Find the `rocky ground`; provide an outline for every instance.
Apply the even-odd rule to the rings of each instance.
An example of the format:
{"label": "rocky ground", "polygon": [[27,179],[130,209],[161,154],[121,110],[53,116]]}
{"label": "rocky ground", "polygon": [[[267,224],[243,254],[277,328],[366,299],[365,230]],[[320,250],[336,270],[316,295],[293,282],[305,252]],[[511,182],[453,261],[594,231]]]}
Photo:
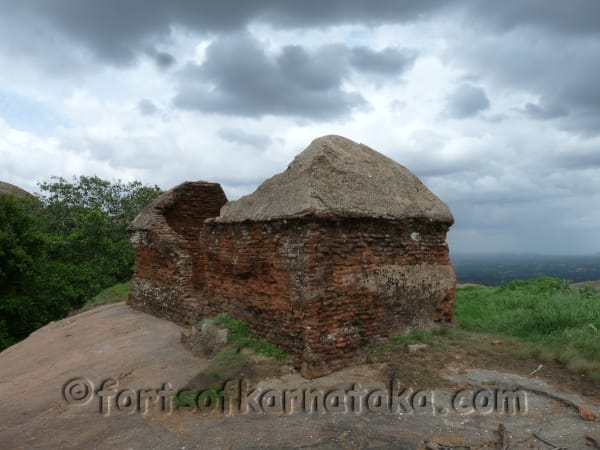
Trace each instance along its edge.
{"label": "rocky ground", "polygon": [[[295,373],[275,376],[258,382],[232,382],[226,394],[203,398],[196,408],[170,408],[170,393],[182,388],[208,365],[208,360],[191,355],[180,342],[181,328],[170,322],[132,310],[122,302],[94,309],[49,325],[0,354],[0,449],[56,448],[139,449],[217,449],[310,448],[329,449],[378,448],[400,449],[553,448],[600,448],[598,386],[555,367],[506,357],[510,343],[493,344],[464,341],[400,356],[391,370],[389,365],[375,363],[350,368],[320,379],[306,380]],[[309,412],[300,400],[315,396],[320,409]],[[399,387],[393,387],[392,378],[398,380]],[[356,399],[363,407],[358,411]]]}

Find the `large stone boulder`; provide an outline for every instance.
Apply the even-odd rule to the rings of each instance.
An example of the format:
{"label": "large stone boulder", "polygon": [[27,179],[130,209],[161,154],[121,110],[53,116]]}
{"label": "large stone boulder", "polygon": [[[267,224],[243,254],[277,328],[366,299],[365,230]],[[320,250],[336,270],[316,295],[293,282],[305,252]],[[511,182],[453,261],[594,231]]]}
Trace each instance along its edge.
{"label": "large stone boulder", "polygon": [[448,207],[438,198],[413,174],[408,169],[382,154],[363,144],[359,144],[341,136],[329,135],[314,140],[309,147],[297,156],[284,172],[276,175],[262,183],[255,192],[225,205],[216,221],[228,222],[249,220],[256,221],[296,218],[308,215],[346,217],[366,217],[388,219],[420,218],[453,223],[453,217]]}

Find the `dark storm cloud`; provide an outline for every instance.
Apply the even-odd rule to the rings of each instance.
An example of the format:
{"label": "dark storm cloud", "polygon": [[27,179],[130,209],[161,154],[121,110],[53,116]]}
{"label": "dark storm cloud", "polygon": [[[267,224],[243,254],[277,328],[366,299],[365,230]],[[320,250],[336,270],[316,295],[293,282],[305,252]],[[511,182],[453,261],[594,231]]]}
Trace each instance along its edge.
{"label": "dark storm cloud", "polygon": [[583,169],[600,168],[600,143],[598,143],[596,147],[585,151],[572,151],[561,154],[556,157],[553,162],[558,167],[578,170]]}
{"label": "dark storm cloud", "polygon": [[13,16],[13,21],[21,21],[25,24],[42,22],[55,30],[58,35],[63,35],[87,48],[99,59],[114,65],[126,65],[132,63],[138,54],[150,45],[168,36],[171,32],[171,26],[182,25],[200,32],[219,31],[241,27],[256,11],[256,7],[249,2],[242,2],[227,0],[216,2],[184,0],[165,0],[161,1],[137,0],[105,0],[101,1],[85,0],[23,0],[12,4],[5,12]]}
{"label": "dark storm cloud", "polygon": [[450,7],[453,1],[435,0],[379,0],[375,2],[368,2],[361,0],[333,0],[329,1],[315,0],[298,1],[294,0],[274,0],[270,2],[264,2],[258,14],[254,16],[275,26],[298,27],[318,27],[326,25],[351,24],[358,23],[365,25],[371,25],[397,23],[417,20],[429,16],[432,12]]}
{"label": "dark storm cloud", "polygon": [[452,93],[447,97],[446,104],[446,108],[445,112],[449,117],[461,119],[474,116],[490,107],[490,103],[485,92],[482,88],[469,84],[462,84]]}
{"label": "dark storm cloud", "polygon": [[596,108],[594,109],[583,109],[575,112],[559,121],[559,126],[565,130],[578,135],[584,138],[597,138],[600,134],[600,108]]}
{"label": "dark storm cloud", "polygon": [[283,47],[280,54],[276,58],[273,68],[280,71],[281,75],[296,84],[310,90],[319,90],[338,89],[341,83],[342,78],[346,75],[348,68],[345,62],[345,55],[346,47],[342,45],[330,45],[322,47],[314,53],[310,53],[302,47],[297,45]]}
{"label": "dark storm cloud", "polygon": [[[220,39],[207,48],[205,62],[201,65],[190,65],[182,73],[174,103],[178,108],[245,116],[282,115],[321,119],[347,115],[354,109],[365,106],[366,102],[361,95],[343,90],[341,86],[345,67],[336,62],[341,58],[328,48],[322,49],[310,56],[301,48],[287,47],[277,56],[269,55],[260,43],[247,34]],[[298,68],[297,72],[290,71],[294,67]],[[326,61],[328,56],[334,59]]]}
{"label": "dark storm cloud", "polygon": [[355,69],[361,72],[385,75],[394,75],[401,74],[413,65],[417,55],[415,53],[405,49],[400,49],[388,47],[380,51],[375,51],[367,47],[361,46],[351,49],[350,54],[350,62]]}
{"label": "dark storm cloud", "polygon": [[549,103],[545,101],[541,101],[536,103],[527,102],[522,110],[529,116],[534,119],[543,120],[548,120],[566,116],[568,113],[567,109],[563,105],[556,103]]}
{"label": "dark storm cloud", "polygon": [[[490,26],[497,30],[506,30],[518,27],[536,26],[567,33],[579,34],[600,32],[600,3],[594,0],[573,0],[569,1],[549,0],[515,0],[498,2],[425,0],[383,0],[375,2],[366,2],[362,0],[303,0],[272,0],[250,1],[224,0],[219,1],[199,0],[110,0],[97,1],[86,0],[22,0],[2,3],[2,14],[8,22],[17,23],[30,30],[43,28],[54,31],[57,39],[66,39],[84,46],[99,59],[117,65],[129,64],[148,46],[167,37],[175,26],[181,26],[200,34],[228,32],[243,29],[250,23],[258,21],[277,27],[313,28],[346,24],[373,25],[410,22],[436,16],[478,24],[487,33]],[[2,40],[9,44],[9,39]]]}
{"label": "dark storm cloud", "polygon": [[[245,116],[282,115],[319,119],[345,116],[355,109],[364,107],[368,104],[360,94],[343,90],[343,80],[354,71],[386,71],[398,74],[412,65],[415,55],[409,51],[392,48],[378,52],[353,49],[341,44],[332,44],[309,50],[297,45],[286,46],[276,51],[269,51],[248,33],[222,37],[207,47],[205,60],[202,65],[189,65],[180,75],[178,91],[173,103],[180,108]],[[375,67],[355,66],[357,54]]]}
{"label": "dark storm cloud", "polygon": [[472,0],[463,4],[466,15],[475,16],[477,20],[473,23],[491,25],[497,30],[509,30],[519,27],[528,27],[532,26],[568,34],[595,34],[600,33],[600,3],[596,0],[513,0],[482,2],[478,0]]}
{"label": "dark storm cloud", "polygon": [[[600,41],[587,35],[567,37],[563,34],[536,30],[529,28],[520,28],[505,34],[489,34],[484,40],[469,39],[454,43],[450,56],[455,64],[475,73],[498,87],[517,93],[524,93],[540,98],[540,102],[514,106],[536,119],[557,119],[557,126],[575,132],[586,135],[596,135],[600,133],[598,126],[600,119],[600,91],[597,80],[600,67]],[[471,29],[474,37],[479,31]]]}
{"label": "dark storm cloud", "polygon": [[240,1],[234,0],[209,1],[195,0],[105,0],[101,1],[83,0],[20,0],[2,5],[2,12],[9,21],[22,23],[25,27],[41,22],[57,34],[83,45],[101,60],[116,65],[130,64],[143,49],[169,35],[173,26],[181,26],[198,33],[220,33],[243,29],[252,21],[259,21],[279,27],[317,27],[348,23],[373,24],[403,22],[415,20],[439,8],[446,7],[447,3],[440,0],[421,1],[417,0],[383,0],[375,3],[358,0],[305,1],[285,0]]}
{"label": "dark storm cloud", "polygon": [[268,147],[272,141],[270,137],[266,135],[256,133],[252,133],[236,128],[223,128],[218,131],[219,138],[229,142],[246,145],[262,149]]}
{"label": "dark storm cloud", "polygon": [[153,60],[157,67],[166,69],[173,66],[176,62],[176,58],[172,55],[166,52],[159,51],[153,48],[147,48],[145,52],[147,56],[148,56]]}
{"label": "dark storm cloud", "polygon": [[542,100],[513,106],[535,120],[554,120],[553,125],[570,132],[586,136],[600,135],[600,92],[597,81],[600,65],[600,2],[593,0],[576,0],[567,2],[556,0],[538,0],[491,2],[480,2],[473,0],[461,3],[454,11],[462,11],[454,16],[465,30],[469,30],[470,36],[452,44],[448,54],[457,64],[470,72],[474,72],[503,90],[531,95]]}

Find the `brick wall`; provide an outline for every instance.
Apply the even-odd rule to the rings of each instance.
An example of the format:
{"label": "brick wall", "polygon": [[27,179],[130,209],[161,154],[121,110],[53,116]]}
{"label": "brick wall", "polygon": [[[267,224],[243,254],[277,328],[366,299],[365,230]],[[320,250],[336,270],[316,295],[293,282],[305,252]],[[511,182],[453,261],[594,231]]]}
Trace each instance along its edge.
{"label": "brick wall", "polygon": [[435,323],[451,321],[455,287],[455,275],[449,259],[445,237],[448,224],[419,220],[393,221],[369,219],[330,220],[313,218],[283,221],[228,223],[207,221],[202,243],[206,250],[206,283],[198,308],[198,318],[226,312],[245,321],[250,329],[294,354],[296,366],[303,365],[303,373],[308,376],[317,376],[343,366],[360,356],[360,350],[380,338],[417,328],[431,328]]}
{"label": "brick wall", "polygon": [[130,228],[131,237],[137,256],[129,303],[132,307],[181,324],[189,324],[202,318],[225,312],[245,321],[250,329],[293,355],[294,365],[302,367],[304,376],[312,377],[324,374],[362,358],[362,350],[379,339],[418,328],[430,328],[437,323],[451,322],[455,288],[455,277],[445,241],[448,224],[416,219],[400,221],[359,218],[339,219],[314,217],[290,220],[224,223],[205,219],[217,217],[226,199],[218,183],[183,183],[162,196],[139,215]]}
{"label": "brick wall", "polygon": [[205,273],[205,253],[201,245],[200,236],[205,219],[218,216],[222,205],[226,202],[226,198],[219,184],[202,182],[186,182],[165,193],[138,216],[130,228],[130,240],[136,251],[136,264],[128,304],[135,308],[159,317],[166,318],[180,324],[187,324],[198,309],[198,294],[204,285]]}

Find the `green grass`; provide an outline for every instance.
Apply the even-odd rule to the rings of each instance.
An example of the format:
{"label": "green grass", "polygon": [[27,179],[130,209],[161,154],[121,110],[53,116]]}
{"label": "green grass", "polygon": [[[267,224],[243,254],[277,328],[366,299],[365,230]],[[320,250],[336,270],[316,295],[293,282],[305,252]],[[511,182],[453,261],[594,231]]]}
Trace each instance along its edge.
{"label": "green grass", "polygon": [[117,284],[102,291],[92,299],[87,301],[81,309],[74,312],[78,313],[83,312],[98,306],[127,300],[130,290],[130,281]]}
{"label": "green grass", "polygon": [[210,388],[203,390],[186,390],[178,392],[174,399],[176,405],[180,407],[194,407],[198,405],[199,401],[208,401],[210,397],[218,398],[221,388]]}
{"label": "green grass", "polygon": [[288,355],[275,345],[264,341],[258,336],[248,330],[244,322],[233,318],[227,314],[220,314],[212,318],[216,325],[229,330],[229,344],[218,352],[210,362],[209,366],[201,372],[192,380],[193,384],[202,386],[202,389],[190,389],[182,391],[175,397],[176,406],[188,407],[197,404],[198,399],[203,400],[209,396],[214,395],[222,389],[226,382],[236,378],[241,373],[255,364],[251,357],[244,354],[243,349],[252,349],[255,354],[272,358],[279,364],[287,363]]}
{"label": "green grass", "polygon": [[457,290],[454,312],[456,321],[460,328],[472,332],[496,333],[506,336],[514,337],[533,345],[535,355],[544,360],[554,360],[565,365],[573,371],[589,374],[600,379],[600,375],[597,370],[600,363],[600,293],[591,288],[571,289],[567,281],[546,277],[535,278],[535,279],[506,283],[497,288],[477,286],[467,287]]}
{"label": "green grass", "polygon": [[229,348],[225,348],[216,354],[210,365],[195,377],[194,383],[202,385],[203,389],[189,389],[181,391],[175,396],[175,401],[176,405],[186,407],[196,405],[199,398],[203,399],[208,396],[213,395],[221,391],[225,383],[230,380],[234,379],[246,368],[252,366],[252,361],[247,356],[243,355],[235,349]]}
{"label": "green grass", "polygon": [[202,372],[203,378],[209,387],[220,387],[224,382],[234,378],[246,367],[250,366],[252,362],[248,357],[233,349],[222,349],[214,358],[208,368]]}
{"label": "green grass", "polygon": [[284,352],[276,345],[266,342],[255,334],[250,332],[243,321],[234,319],[225,313],[215,316],[214,320],[216,325],[229,329],[231,344],[239,348],[252,348],[255,353],[274,358],[281,362],[287,359],[288,355]]}
{"label": "green grass", "polygon": [[427,344],[431,346],[438,346],[443,347],[443,344],[439,337],[449,332],[449,329],[441,328],[429,331],[417,330],[405,335],[397,335],[386,341],[378,343],[371,347],[368,352],[369,359],[375,362],[388,360],[393,356],[399,353],[408,351],[408,346],[412,344]]}

